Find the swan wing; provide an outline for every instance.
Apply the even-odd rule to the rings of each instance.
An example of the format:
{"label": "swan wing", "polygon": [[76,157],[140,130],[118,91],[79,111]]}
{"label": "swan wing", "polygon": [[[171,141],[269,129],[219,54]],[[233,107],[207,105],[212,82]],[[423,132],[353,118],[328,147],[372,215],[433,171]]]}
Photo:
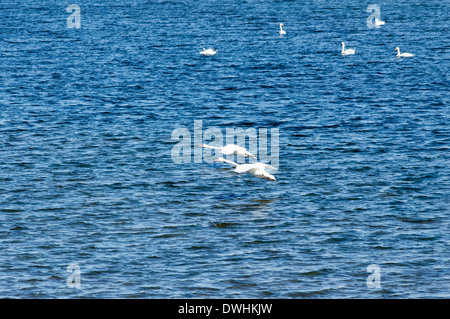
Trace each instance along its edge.
{"label": "swan wing", "polygon": [[261,171],[261,173],[260,173],[262,177],[263,178],[264,178],[270,181],[277,181],[275,177],[267,172],[265,171]]}
{"label": "swan wing", "polygon": [[272,181],[276,181],[276,178],[274,176],[267,172],[259,169],[260,170],[257,170],[252,173],[255,177],[262,178]]}
{"label": "swan wing", "polygon": [[223,154],[228,155],[235,153],[237,151],[245,151],[245,149],[239,146],[231,144],[227,144],[229,145],[224,146],[221,151]]}
{"label": "swan wing", "polygon": [[232,144],[229,144],[222,148],[221,152],[226,155],[229,155],[235,153],[240,156],[247,156],[255,158],[257,158],[257,157],[249,152],[244,148],[240,146]]}
{"label": "swan wing", "polygon": [[275,170],[277,170],[277,168],[268,164],[264,164],[264,167],[267,168]]}
{"label": "swan wing", "polygon": [[245,150],[244,155],[250,157],[257,159],[257,156],[256,156],[251,153],[247,151],[246,152]]}
{"label": "swan wing", "polygon": [[236,167],[234,171],[237,173],[243,173],[248,172],[252,170],[256,170],[258,167],[253,164],[241,164]]}

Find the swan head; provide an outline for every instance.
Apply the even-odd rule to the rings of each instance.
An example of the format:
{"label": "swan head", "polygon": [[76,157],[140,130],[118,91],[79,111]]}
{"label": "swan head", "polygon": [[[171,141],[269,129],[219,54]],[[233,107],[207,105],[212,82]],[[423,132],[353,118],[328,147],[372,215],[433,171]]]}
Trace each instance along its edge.
{"label": "swan head", "polygon": [[400,50],[398,46],[397,48],[396,46],[395,51],[399,51]]}
{"label": "swan head", "polygon": [[282,23],[280,23],[280,26],[284,26],[284,24]]}
{"label": "swan head", "polygon": [[215,158],[214,162],[225,162],[225,159],[221,157],[216,159]]}

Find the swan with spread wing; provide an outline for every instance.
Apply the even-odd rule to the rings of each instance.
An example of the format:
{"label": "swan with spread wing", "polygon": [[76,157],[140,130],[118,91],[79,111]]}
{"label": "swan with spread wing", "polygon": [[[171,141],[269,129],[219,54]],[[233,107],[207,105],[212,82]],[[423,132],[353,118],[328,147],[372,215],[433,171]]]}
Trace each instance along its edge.
{"label": "swan with spread wing", "polygon": [[276,170],[276,168],[270,165],[258,162],[250,164],[238,164],[232,161],[222,158],[218,158],[214,161],[217,162],[224,162],[232,165],[235,166],[234,172],[239,173],[245,173],[247,172],[256,177],[266,179],[270,181],[277,181],[275,177],[266,171],[267,168],[274,169]]}

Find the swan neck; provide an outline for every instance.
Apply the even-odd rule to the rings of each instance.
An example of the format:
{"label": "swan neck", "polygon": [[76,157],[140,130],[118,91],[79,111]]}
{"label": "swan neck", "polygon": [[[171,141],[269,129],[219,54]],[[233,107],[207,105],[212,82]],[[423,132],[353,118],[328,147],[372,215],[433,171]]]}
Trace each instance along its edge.
{"label": "swan neck", "polygon": [[221,160],[232,165],[237,166],[238,166],[238,164],[230,160],[226,159],[223,159]]}
{"label": "swan neck", "polygon": [[222,148],[220,147],[212,146],[205,144],[201,145],[205,148],[213,149],[217,149],[218,150]]}

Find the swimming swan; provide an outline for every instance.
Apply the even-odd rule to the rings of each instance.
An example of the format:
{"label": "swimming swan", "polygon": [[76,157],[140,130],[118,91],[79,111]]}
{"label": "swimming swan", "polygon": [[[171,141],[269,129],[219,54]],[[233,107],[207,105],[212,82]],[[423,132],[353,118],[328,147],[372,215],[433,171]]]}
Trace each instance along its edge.
{"label": "swimming swan", "polygon": [[400,51],[399,47],[396,47],[395,49],[397,52],[397,58],[402,57],[410,57],[414,56],[414,54],[408,53],[400,53]]}
{"label": "swimming swan", "polygon": [[244,148],[240,146],[232,144],[228,144],[225,146],[221,147],[211,146],[206,144],[202,144],[198,146],[206,148],[219,150],[221,153],[226,155],[235,154],[242,157],[247,157],[245,156],[251,157],[256,159],[257,157],[249,152]]}
{"label": "swimming swan", "polygon": [[352,55],[355,54],[355,49],[346,49],[345,51],[345,43],[343,42],[341,42],[342,48],[342,52],[340,53],[344,56],[348,55]]}
{"label": "swimming swan", "polygon": [[279,30],[280,36],[286,34],[286,31],[281,28],[285,25],[282,23],[280,23],[280,32]]}
{"label": "swimming swan", "polygon": [[210,56],[215,55],[217,50],[215,49],[207,49],[203,48],[203,49],[204,50],[199,53],[205,56]]}
{"label": "swimming swan", "polygon": [[376,18],[375,19],[375,24],[376,26],[380,26],[385,24],[385,21],[381,21]]}
{"label": "swimming swan", "polygon": [[254,176],[258,178],[262,178],[266,179],[270,181],[277,181],[275,177],[264,170],[267,168],[276,169],[276,168],[270,165],[261,163],[259,162],[251,164],[238,164],[232,161],[222,158],[218,158],[214,161],[217,162],[225,162],[235,166],[234,172],[239,173],[245,173],[247,172]]}

